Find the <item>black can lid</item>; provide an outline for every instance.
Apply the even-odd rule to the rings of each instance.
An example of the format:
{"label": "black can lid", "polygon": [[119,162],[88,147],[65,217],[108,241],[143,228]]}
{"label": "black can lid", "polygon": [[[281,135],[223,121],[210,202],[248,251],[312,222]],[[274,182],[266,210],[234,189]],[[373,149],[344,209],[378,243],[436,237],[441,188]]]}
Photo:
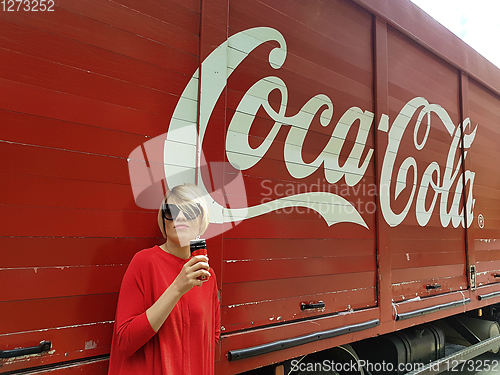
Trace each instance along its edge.
{"label": "black can lid", "polygon": [[206,249],[206,240],[204,239],[196,239],[190,241],[190,248],[191,252],[201,249]]}

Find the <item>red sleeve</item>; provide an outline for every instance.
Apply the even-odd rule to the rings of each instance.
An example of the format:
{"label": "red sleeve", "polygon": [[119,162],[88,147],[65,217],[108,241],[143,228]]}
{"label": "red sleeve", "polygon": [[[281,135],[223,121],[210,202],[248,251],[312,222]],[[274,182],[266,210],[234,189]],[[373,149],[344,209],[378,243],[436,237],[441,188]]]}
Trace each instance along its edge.
{"label": "red sleeve", "polygon": [[215,331],[214,329],[215,335],[215,344],[218,344],[220,337],[221,332],[220,319],[220,305],[218,295],[217,282],[215,282],[214,285],[214,299],[213,303],[215,307],[215,320],[214,318],[215,324]]}
{"label": "red sleeve", "polygon": [[156,333],[152,328],[146,315],[144,289],[141,276],[141,262],[135,256],[125,274],[122,283],[119,296],[116,315],[116,330],[115,334],[119,350],[129,357],[150,340]]}

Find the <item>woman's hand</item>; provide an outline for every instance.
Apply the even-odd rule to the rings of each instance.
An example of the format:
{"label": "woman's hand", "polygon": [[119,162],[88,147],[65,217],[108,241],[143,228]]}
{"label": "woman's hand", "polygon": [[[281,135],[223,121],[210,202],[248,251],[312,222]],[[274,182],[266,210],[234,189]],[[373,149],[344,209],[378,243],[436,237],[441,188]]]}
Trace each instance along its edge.
{"label": "woman's hand", "polygon": [[[147,317],[153,330],[157,332],[171,312],[175,305],[181,297],[195,286],[201,286],[203,282],[207,280],[210,275],[208,262],[208,258],[204,255],[193,256],[188,262],[186,262],[177,276],[170,286],[165,291],[160,297],[146,312]],[[205,280],[197,279],[202,276],[206,276]]]}
{"label": "woman's hand", "polygon": [[[179,294],[182,296],[195,286],[201,286],[203,282],[207,281],[210,276],[209,268],[208,259],[205,255],[198,255],[193,257],[187,262],[186,262],[176,278],[172,283],[172,287],[176,288]],[[202,280],[202,276],[204,279]]]}

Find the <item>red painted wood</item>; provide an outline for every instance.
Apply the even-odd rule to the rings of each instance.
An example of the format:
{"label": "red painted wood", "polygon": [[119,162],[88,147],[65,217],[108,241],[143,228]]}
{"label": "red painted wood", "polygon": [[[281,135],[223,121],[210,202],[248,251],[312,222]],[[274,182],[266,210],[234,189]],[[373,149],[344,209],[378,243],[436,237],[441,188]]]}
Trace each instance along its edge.
{"label": "red painted wood", "polygon": [[115,311],[117,299],[117,293],[110,294],[78,295],[59,298],[50,298],[30,300],[22,300],[6,302],[2,302],[2,310],[4,318],[0,324],[2,334],[0,336],[3,346],[8,345],[14,345],[13,333],[19,332],[29,338],[29,334],[37,333],[38,337],[43,334],[43,329],[47,328],[64,327],[68,327],[92,324],[98,322],[113,321],[115,316]]}
{"label": "red painted wood", "polygon": [[[399,284],[397,283],[393,284],[392,291],[395,301],[404,301],[405,299],[409,299],[417,297],[427,297],[453,292],[457,290],[465,290],[467,283],[467,277],[463,274],[453,277],[448,276],[440,277],[436,273],[432,278],[426,279],[421,279],[417,281]],[[439,285],[442,287],[435,289],[427,289],[428,285],[434,286],[435,285]]]}
{"label": "red painted wood", "polygon": [[[272,324],[340,311],[363,308],[376,305],[376,296],[373,284],[375,276],[374,272],[366,272],[364,273],[349,273],[320,276],[304,277],[296,277],[284,279],[264,280],[224,284],[222,296],[222,324],[227,332],[259,325]],[[300,311],[300,304],[313,301],[325,301],[325,309],[320,310]]]}
{"label": "red painted wood", "polygon": [[391,261],[394,269],[412,268],[421,267],[427,267],[445,264],[452,264],[457,263],[462,265],[465,261],[465,254],[461,251],[457,251],[453,251],[447,252],[429,251],[413,253],[397,254],[393,254]]}
{"label": "red painted wood", "polygon": [[[423,296],[468,288],[465,270],[466,260],[464,238],[465,233],[463,229],[442,228],[439,218],[439,207],[434,209],[434,215],[427,225],[422,229],[415,220],[415,204],[414,202],[404,223],[387,231],[390,237],[393,299],[398,301],[419,296]],[[389,116],[393,119],[407,101],[417,96],[422,96],[432,103],[438,103],[447,110],[455,125],[459,125],[459,83],[457,71],[390,27],[388,33],[388,78]],[[398,166],[407,156],[415,157],[419,173],[416,178],[421,178],[423,171],[431,162],[436,161],[442,165],[446,165],[451,137],[436,118],[431,124],[431,133],[424,150],[417,153],[413,144],[413,132],[406,131],[402,139],[403,148],[396,162]],[[393,206],[396,212],[402,211],[410,194],[408,187],[399,198],[394,201]],[[425,285],[438,283],[443,287],[439,290],[426,290]],[[431,205],[432,194],[427,194],[426,207]],[[385,144],[385,137],[381,136],[381,145]],[[458,154],[455,158],[455,164],[459,161]],[[457,181],[450,188],[454,191]],[[411,176],[407,182],[413,181]],[[418,180],[411,183],[419,184]]]}
{"label": "red painted wood", "polygon": [[376,15],[378,15],[400,31],[408,35],[429,51],[465,72],[479,81],[485,87],[495,90],[500,94],[500,77],[498,74],[498,68],[482,56],[477,53],[474,49],[460,40],[457,36],[437,22],[432,17],[421,10],[416,5],[409,1],[405,1],[394,3],[383,0],[352,0],[357,4]]}
{"label": "red painted wood", "polygon": [[1,157],[9,157],[11,162],[3,168],[3,172],[14,174],[22,172],[24,174],[93,181],[97,181],[103,183],[114,183],[125,184],[129,183],[128,168],[125,160],[113,157],[109,157],[102,155],[68,151],[60,149],[56,149],[33,146],[10,142],[2,142],[0,145],[0,153]]}
{"label": "red painted wood", "polygon": [[[12,348],[36,346],[40,341],[47,340],[52,341],[52,350],[45,354],[12,360],[1,360],[2,371],[13,371],[32,367],[82,359],[89,357],[104,355],[110,352],[111,342],[110,340],[113,324],[108,322],[98,322],[90,324],[70,326],[66,327],[55,327],[36,332],[25,332],[21,333],[15,337],[7,336],[8,340],[0,337],[0,345],[4,348]],[[107,366],[99,366],[95,369],[99,371],[105,371]],[[102,373],[106,372],[96,372],[96,374]],[[78,371],[82,371],[78,367]]]}
{"label": "red painted wood", "polygon": [[[45,13],[41,16],[33,12],[20,12],[13,18],[6,12],[0,13],[1,19],[38,28],[80,42],[89,44],[103,49],[151,63],[170,67],[174,70],[190,75],[196,68],[198,58],[194,54],[178,53],[177,49],[140,36],[112,25],[58,8],[57,11]],[[177,60],[171,56],[183,56]],[[72,27],[68,28],[69,23]]]}
{"label": "red painted wood", "polygon": [[336,274],[347,272],[365,272],[375,269],[375,261],[373,256],[342,256],[344,257],[289,259],[265,260],[248,261],[224,263],[224,282],[236,282],[262,280],[269,280],[281,278],[303,277],[317,275],[326,275],[332,273]]}
{"label": "red painted wood", "polygon": [[[196,13],[200,13],[200,2],[197,0],[172,0],[168,1],[158,0],[148,0],[138,3],[132,0],[117,0],[116,2],[145,14],[158,18],[160,18],[158,14],[166,14],[166,19],[173,21],[171,18],[180,18],[179,22],[182,21],[184,22],[191,12]],[[176,17],[168,17],[174,13]]]}
{"label": "red painted wood", "polygon": [[1,110],[0,117],[3,123],[9,125],[0,128],[0,136],[2,140],[24,144],[42,146],[48,148],[83,152],[91,154],[95,154],[118,157],[122,158],[133,150],[139,142],[144,141],[144,135],[131,134],[120,131],[75,123],[55,120],[43,117],[26,115],[15,112]]}
{"label": "red painted wood", "polygon": [[0,283],[6,287],[0,295],[0,302],[14,301],[23,299],[50,298],[79,295],[113,293],[120,289],[121,281],[128,264],[122,264],[120,265],[72,266],[38,267],[31,267],[12,269],[4,269],[0,274]]}
{"label": "red painted wood", "polygon": [[224,284],[221,302],[222,306],[226,306],[263,301],[296,296],[303,296],[354,289],[365,288],[372,287],[375,274],[372,270],[364,273],[349,273],[314,276],[306,278],[298,278],[266,280],[260,280],[256,281]]}
{"label": "red painted wood", "polygon": [[[317,294],[310,296],[300,296],[292,298],[281,299],[277,299],[241,305],[222,307],[221,312],[221,323],[224,328],[225,332],[229,332],[251,328],[255,326],[263,326],[280,323],[289,323],[292,321],[300,319],[308,319],[325,314],[329,314],[354,310],[365,309],[376,305],[376,290],[372,288],[343,291],[333,293]],[[312,301],[323,301],[326,309],[317,311],[301,311],[300,307],[302,303],[306,303]]]}
{"label": "red painted wood", "polygon": [[0,79],[0,83],[3,89],[0,94],[1,104],[0,109],[19,112],[73,122],[81,123],[94,126],[111,128],[129,132],[133,131],[138,123],[144,123],[146,128],[154,129],[151,133],[161,134],[165,128],[161,116],[151,113],[144,112],[121,105],[116,105],[74,95],[65,94],[42,88],[38,88],[7,80]]}
{"label": "red painted wood", "polygon": [[136,252],[144,247],[151,247],[161,242],[158,238],[129,238],[105,237],[99,238],[85,237],[36,237],[32,236],[20,237],[7,236],[9,237],[0,237],[0,247],[5,250],[2,254],[2,267],[18,269],[25,267],[84,266],[107,266],[115,264],[128,264]]}
{"label": "red painted wood", "polygon": [[[222,353],[226,353],[230,350],[252,347],[261,344],[274,341],[298,337],[315,332],[367,321],[378,318],[378,313],[377,309],[368,309],[350,314],[342,314],[290,323],[285,325],[278,325],[225,335],[222,339],[221,344]],[[297,357],[326,348],[332,347],[356,340],[364,336],[365,332],[341,336],[332,339],[319,341],[289,349],[274,352],[260,356],[239,361],[229,362],[224,360],[217,364],[216,374],[234,374],[249,370],[258,367],[260,363],[278,363],[284,360]]]}
{"label": "red painted wood", "polygon": [[108,370],[109,364],[109,357],[98,357],[97,359],[81,360],[76,362],[64,363],[59,364],[57,367],[53,367],[49,369],[37,371],[37,374],[53,374],[51,375],[68,374],[90,375],[99,374],[106,374]]}
{"label": "red painted wood", "polygon": [[[227,165],[212,183],[215,189],[242,175],[246,191],[231,190],[226,193],[248,205],[292,194],[299,188],[334,190],[358,208],[369,229],[348,223],[329,225],[315,212],[281,210],[245,221],[221,235],[209,239],[211,263],[216,270],[221,291],[224,333],[218,352],[217,375],[237,373],[323,349],[481,307],[499,300],[477,301],[477,295],[499,291],[494,274],[499,271],[500,181],[497,164],[500,79],[497,70],[407,1],[389,5],[386,1],[344,0],[304,2],[279,0],[139,1],[61,0],[52,14],[0,13],[0,88],[0,157],[3,161],[0,173],[0,246],[3,250],[0,284],[8,286],[0,295],[0,309],[8,318],[0,320],[0,349],[11,348],[35,343],[50,336],[56,351],[33,359],[12,361],[0,371],[15,371],[40,365],[77,360],[108,353],[118,289],[126,266],[136,251],[160,243],[155,211],[138,208],[131,193],[127,157],[144,142],[166,132],[177,101],[200,62],[231,35],[254,26],[277,28],[287,41],[287,59],[279,71],[269,67],[268,58],[273,42],[260,46],[232,73],[211,117],[203,148],[207,161],[227,161],[224,148],[227,128],[244,94],[258,80],[274,75],[286,82],[289,98],[286,115],[294,116],[313,95],[326,94],[335,106],[332,122],[323,128],[315,117],[301,152],[306,163],[314,160],[327,144],[340,116],[353,105],[376,114],[363,155],[373,148],[375,152],[362,182],[347,188],[344,178],[336,184],[326,184],[323,167],[302,181],[289,177],[282,152],[289,129],[284,125],[265,157],[256,166],[240,174]],[[442,228],[437,207],[427,227],[420,227],[415,218],[415,203],[401,226],[389,227],[375,205],[380,203],[372,187],[379,181],[388,135],[377,127],[382,114],[389,115],[389,125],[407,101],[419,95],[446,108],[456,125],[466,117],[479,126],[473,147],[469,150],[464,167],[474,172],[474,218],[469,229]],[[232,363],[226,360],[227,351],[372,320],[380,319],[381,327]],[[404,135],[396,163],[415,156],[420,174],[432,160],[445,164],[451,136],[436,122],[424,150],[416,152],[411,131]],[[470,304],[402,322],[393,322],[394,301],[399,313],[470,297]],[[261,109],[248,136],[252,147],[258,147],[275,122]],[[474,294],[467,289],[467,264],[477,265],[479,290]],[[355,142],[357,123],[348,134],[339,159],[344,163]],[[325,311],[300,312],[300,302],[324,299]],[[78,370],[104,375],[106,362],[77,366]],[[391,203],[397,212],[403,207],[410,194],[407,188]],[[281,102],[280,93],[272,92],[268,100],[275,110]],[[428,291],[425,285],[442,284],[441,289]],[[479,214],[484,215],[484,227],[480,227]]]}
{"label": "red painted wood", "polygon": [[249,240],[232,239],[228,237],[224,243],[231,251],[224,252],[224,260],[228,261],[239,260],[262,259],[285,258],[304,258],[304,249],[308,249],[307,255],[311,257],[343,256],[347,255],[344,249],[349,248],[348,256],[370,256],[373,252],[373,242],[369,239],[335,239],[329,238],[295,239],[284,243],[284,239],[262,239],[256,238]]}
{"label": "red painted wood", "polygon": [[[138,11],[134,11],[122,5],[127,1],[122,2],[104,3],[97,0],[87,0],[76,4],[70,1],[59,1],[57,7],[91,19],[129,32],[194,55],[198,55],[199,45],[198,35],[199,19],[199,14],[184,8],[172,2],[165,2],[160,6],[156,3],[155,12],[145,13]],[[130,4],[134,10],[143,9],[147,10],[148,5],[146,1],[142,6],[138,4]]]}
{"label": "red painted wood", "polygon": [[[97,101],[104,104],[123,106],[148,113],[165,115],[171,109],[164,103],[179,100],[176,96],[169,93],[160,93],[156,90],[151,89],[95,74],[72,67],[62,66],[53,62],[24,55],[0,48],[0,58],[13,63],[1,71],[0,78],[7,80],[38,87],[59,93],[66,93],[74,96]],[[103,87],[97,91],[95,87]],[[27,91],[29,87],[24,86]]]}
{"label": "red painted wood", "polygon": [[[66,66],[112,78],[142,86],[153,88],[157,90],[179,94],[188,81],[189,77],[175,71],[168,67],[164,67],[102,49],[98,47],[82,43],[77,43],[73,40],[52,33],[30,28],[14,23],[9,20],[3,20],[0,26],[2,33],[2,48],[26,55],[60,64],[62,69]],[[36,39],[32,36],[36,30]]]}
{"label": "red painted wood", "polygon": [[[498,261],[498,256],[500,229],[500,211],[499,207],[500,195],[497,158],[499,154],[496,139],[499,133],[498,126],[499,115],[497,111],[499,96],[481,87],[477,82],[470,80],[469,85],[469,103],[472,125],[479,126],[475,142],[479,143],[470,152],[469,166],[477,170],[475,182],[474,192],[479,198],[474,211],[474,217],[469,232],[476,256],[477,282],[478,286],[498,282],[494,275],[499,273],[500,265]],[[482,215],[482,221],[479,216]]]}
{"label": "red painted wood", "polygon": [[0,203],[12,205],[25,206],[53,207],[77,209],[114,210],[118,207],[122,207],[128,210],[137,211],[138,209],[130,195],[130,186],[108,182],[99,182],[48,176],[28,175],[12,173],[1,173],[0,175],[7,183],[0,185]]}
{"label": "red painted wood", "polygon": [[60,208],[28,206],[0,206],[0,215],[8,219],[0,230],[0,236],[33,236],[104,237],[156,237],[160,234],[156,222],[157,212],[146,212],[95,210]]}
{"label": "red painted wood", "polygon": [[[287,43],[291,48],[292,54],[297,55],[301,54],[308,59],[321,61],[324,65],[334,56],[343,60],[351,65],[360,66],[367,70],[372,70],[371,62],[372,58],[371,52],[358,46],[363,45],[368,46],[371,41],[371,16],[349,3],[341,1],[336,1],[329,3],[317,3],[312,7],[306,7],[301,1],[267,3],[262,1],[246,2],[239,0],[230,2],[230,26],[240,30],[255,26],[278,25],[280,31],[288,36]],[[332,48],[324,49],[325,41]],[[305,74],[315,74],[310,71]],[[329,58],[324,58],[326,53]],[[331,22],[333,18],[336,22]]]}

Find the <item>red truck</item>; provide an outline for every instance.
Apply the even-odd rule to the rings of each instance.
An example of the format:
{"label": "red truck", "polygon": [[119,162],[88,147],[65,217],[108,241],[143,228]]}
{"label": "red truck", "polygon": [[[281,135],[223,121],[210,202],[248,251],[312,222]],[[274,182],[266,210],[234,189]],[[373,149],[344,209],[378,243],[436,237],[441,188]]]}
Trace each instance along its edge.
{"label": "red truck", "polygon": [[386,363],[396,337],[418,347],[434,331],[425,355],[395,361],[404,365],[464,358],[443,353],[443,345],[458,331],[477,353],[498,347],[497,304],[500,298],[500,71],[408,0],[4,0],[0,2],[0,154],[2,158],[0,193],[0,373],[106,374],[118,291],[129,261],[137,251],[162,242],[156,223],[157,210],[166,189],[180,183],[195,183],[207,194],[212,222],[206,235],[211,264],[217,275],[220,294],[222,335],[216,354],[216,374],[259,373],[280,374],[318,371],[301,365],[342,363],[340,352],[349,352],[349,361],[377,366]]}

